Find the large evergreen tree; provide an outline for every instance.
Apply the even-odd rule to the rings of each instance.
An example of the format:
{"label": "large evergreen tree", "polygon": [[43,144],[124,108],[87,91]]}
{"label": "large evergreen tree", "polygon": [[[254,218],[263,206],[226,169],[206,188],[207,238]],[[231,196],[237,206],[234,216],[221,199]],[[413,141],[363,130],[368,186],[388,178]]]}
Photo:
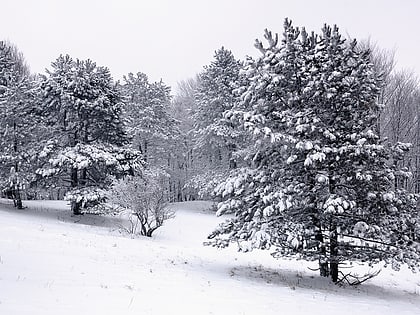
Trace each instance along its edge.
{"label": "large evergreen tree", "polygon": [[15,204],[18,208],[22,208],[21,194],[24,187],[30,182],[33,172],[32,166],[34,149],[37,143],[35,140],[36,136],[36,122],[31,114],[31,107],[35,100],[36,90],[36,85],[34,79],[30,74],[28,66],[26,64],[23,56],[13,44],[4,41],[0,41],[0,110],[1,114],[0,121],[0,174],[1,172],[0,186],[5,194],[14,198]]}
{"label": "large evergreen tree", "polygon": [[73,214],[80,214],[82,206],[102,198],[97,188],[104,188],[111,183],[109,175],[117,176],[134,172],[132,168],[138,164],[138,154],[134,151],[126,150],[121,146],[128,143],[121,117],[123,103],[121,92],[113,81],[108,68],[100,67],[90,60],[74,60],[67,55],[58,58],[52,65],[52,70],[48,72],[42,83],[43,103],[42,115],[45,119],[45,123],[54,129],[54,137],[40,154],[41,158],[48,158],[48,163],[37,172],[43,176],[57,181],[61,175],[68,176],[71,188],[66,196],[71,202]]}
{"label": "large evergreen tree", "polygon": [[265,35],[268,47],[257,41],[256,47],[263,53],[256,61],[250,60],[244,71],[249,79],[240,105],[230,113],[232,120],[241,122],[254,138],[254,144],[247,158],[251,166],[235,170],[227,180],[218,187],[218,194],[230,198],[219,205],[219,215],[228,211],[235,212],[235,217],[220,226],[210,237],[215,245],[226,246],[232,242],[239,242],[242,249],[272,248],[276,256],[290,256],[310,260],[319,260],[321,276],[331,276],[334,282],[338,281],[340,263],[355,260],[372,263],[384,261],[397,269],[404,263],[414,270],[419,268],[419,219],[414,196],[393,187],[397,177],[408,175],[394,167],[409,146],[398,142],[394,147],[382,142],[375,132],[379,108],[376,101],[381,82],[373,70],[368,51],[357,50],[355,41],[347,42],[341,38],[337,27],[324,26],[321,35],[310,34],[293,26],[286,20],[282,42],[268,30]]}

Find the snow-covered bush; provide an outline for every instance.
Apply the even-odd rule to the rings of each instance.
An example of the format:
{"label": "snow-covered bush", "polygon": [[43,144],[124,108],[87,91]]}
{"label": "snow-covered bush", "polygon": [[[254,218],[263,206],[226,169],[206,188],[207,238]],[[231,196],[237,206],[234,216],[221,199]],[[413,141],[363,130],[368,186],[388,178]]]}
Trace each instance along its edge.
{"label": "snow-covered bush", "polygon": [[76,189],[70,191],[64,196],[64,200],[70,201],[70,204],[76,203],[80,204],[82,209],[83,209],[83,213],[89,212],[87,213],[101,214],[104,212],[99,210],[103,204],[105,200],[105,194],[103,190],[99,188],[95,187],[86,187],[82,188]]}
{"label": "snow-covered bush", "polygon": [[153,172],[148,171],[139,176],[127,177],[115,181],[111,189],[106,193],[109,203],[121,207],[121,209],[130,211],[130,218],[132,225],[130,232],[135,233],[140,233],[141,235],[151,237],[154,231],[163,225],[164,221],[173,217],[174,213],[167,207],[167,200],[164,187],[162,184],[162,176]]}
{"label": "snow-covered bush", "polygon": [[195,175],[185,184],[184,189],[188,191],[192,195],[197,195],[200,199],[205,200],[212,200],[216,198],[215,192],[215,188],[223,182],[228,175],[228,171],[214,170],[210,170],[204,173]]}

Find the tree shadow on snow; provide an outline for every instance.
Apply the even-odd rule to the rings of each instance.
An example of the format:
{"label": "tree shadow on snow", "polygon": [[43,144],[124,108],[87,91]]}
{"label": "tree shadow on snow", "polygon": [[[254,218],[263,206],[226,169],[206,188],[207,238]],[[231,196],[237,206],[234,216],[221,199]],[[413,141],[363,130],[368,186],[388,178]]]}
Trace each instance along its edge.
{"label": "tree shadow on snow", "polygon": [[24,216],[58,221],[60,222],[73,223],[91,226],[100,227],[111,228],[115,229],[124,227],[126,224],[126,220],[118,216],[106,215],[85,214],[81,215],[73,215],[69,205],[62,201],[23,201],[25,208],[20,210],[14,207],[12,200],[4,199],[0,199],[0,211],[16,214]]}
{"label": "tree shadow on snow", "polygon": [[351,296],[372,297],[389,301],[405,301],[409,300],[420,305],[420,297],[418,292],[410,292],[394,287],[384,287],[374,283],[374,279],[357,286],[343,285],[337,285],[331,282],[330,278],[321,277],[311,270],[309,275],[307,272],[267,268],[261,265],[255,266],[238,266],[230,269],[230,277],[238,279],[245,279],[266,284],[272,286],[288,287],[292,290],[309,290],[313,292],[317,291],[323,293],[344,296]]}

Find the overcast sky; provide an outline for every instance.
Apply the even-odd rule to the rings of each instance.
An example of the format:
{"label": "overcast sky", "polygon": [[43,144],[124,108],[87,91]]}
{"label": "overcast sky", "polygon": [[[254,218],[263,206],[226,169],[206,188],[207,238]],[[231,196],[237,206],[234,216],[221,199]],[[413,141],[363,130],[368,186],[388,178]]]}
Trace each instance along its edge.
{"label": "overcast sky", "polygon": [[281,34],[284,17],[290,17],[296,26],[304,26],[309,30],[319,31],[324,23],[338,24],[343,34],[360,39],[369,38],[381,47],[395,50],[399,68],[408,68],[420,75],[420,0],[308,0],[304,1],[284,0],[75,0],[68,1],[54,0],[0,0],[0,40],[10,40],[22,51],[33,72],[42,73],[61,54],[69,54],[74,58],[85,59],[90,58],[99,65],[107,66],[117,80],[129,72],[145,72],[153,82],[161,79],[168,85],[175,87],[178,82],[193,76],[212,61],[215,50],[223,46],[231,50],[237,59],[244,59],[246,55],[258,56],[258,52],[253,46],[256,38],[262,38],[265,27]]}

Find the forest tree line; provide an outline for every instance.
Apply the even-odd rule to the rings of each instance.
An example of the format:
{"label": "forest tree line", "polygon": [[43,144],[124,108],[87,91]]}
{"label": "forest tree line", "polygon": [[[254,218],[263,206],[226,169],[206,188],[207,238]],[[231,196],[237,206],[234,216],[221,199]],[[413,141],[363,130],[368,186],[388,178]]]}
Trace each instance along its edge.
{"label": "forest tree line", "polygon": [[[150,82],[146,74],[140,72],[127,74],[121,82],[115,82],[107,68],[98,66],[91,60],[74,60],[69,56],[59,56],[45,74],[32,74],[23,56],[14,44],[2,41],[0,45],[0,104],[2,113],[1,126],[1,186],[3,196],[10,195],[12,191],[18,189],[24,198],[37,199],[60,199],[77,187],[98,186],[97,177],[86,180],[88,169],[79,164],[74,167],[70,179],[52,176],[52,168],[46,168],[54,144],[64,148],[73,147],[78,143],[107,142],[132,150],[131,154],[150,166],[158,168],[166,175],[167,198],[171,201],[183,201],[204,198],[214,198],[213,191],[219,182],[226,178],[229,170],[236,167],[237,143],[245,140],[244,136],[222,115],[239,101],[240,94],[242,61],[235,59],[231,51],[222,47],[215,52],[214,58],[197,76],[178,83],[175,95],[171,95],[171,88],[162,82]],[[370,49],[375,71],[384,78],[378,101],[383,105],[378,124],[378,134],[392,143],[403,142],[412,143],[412,148],[399,164],[413,175],[395,183],[415,193],[420,192],[420,91],[418,78],[412,71],[397,69],[393,52],[382,49],[366,41],[357,45],[362,49]],[[69,167],[62,159],[55,171],[62,173]],[[57,102],[68,102],[65,106],[57,106]],[[46,181],[44,176],[49,172],[50,181]],[[105,97],[110,104],[101,105]],[[74,130],[73,136],[69,138],[69,130]],[[83,108],[83,102],[91,104]]]}
{"label": "forest tree line", "polygon": [[[275,247],[274,256],[289,256],[318,261],[321,275],[330,276],[337,283],[340,263],[347,260],[385,261],[397,269],[402,263],[418,269],[419,219],[415,193],[420,193],[420,90],[418,78],[412,72],[397,69],[393,54],[370,43],[343,39],[337,27],[324,26],[320,34],[309,33],[303,28],[296,28],[286,19],[282,38],[266,30],[265,43],[257,41],[255,46],[261,53],[259,58],[236,59],[230,50],[223,47],[215,51],[214,58],[196,77],[180,82],[175,95],[163,81],[150,82],[145,73],[128,73],[121,82],[114,80],[109,70],[91,60],[79,60],[67,55],[59,56],[44,74],[32,74],[17,47],[8,42],[0,42],[0,94],[1,128],[0,183],[3,195],[14,199],[16,207],[22,208],[24,199],[67,199],[75,215],[88,211],[109,212],[106,201],[126,207],[139,207],[136,216],[142,222],[143,234],[149,236],[171,213],[162,213],[165,202],[210,199],[219,201],[217,214],[232,213],[236,216],[220,226],[209,236],[211,245],[224,247],[235,241],[244,250]],[[155,209],[156,225],[150,225],[139,205]]]}

